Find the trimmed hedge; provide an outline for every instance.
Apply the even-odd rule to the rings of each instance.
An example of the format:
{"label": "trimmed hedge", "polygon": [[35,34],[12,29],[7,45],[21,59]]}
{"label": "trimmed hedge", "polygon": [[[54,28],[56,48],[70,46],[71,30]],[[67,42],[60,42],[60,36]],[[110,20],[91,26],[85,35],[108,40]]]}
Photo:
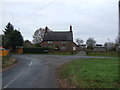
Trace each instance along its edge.
{"label": "trimmed hedge", "polygon": [[50,50],[52,49],[48,47],[38,47],[36,48],[23,48],[23,53],[32,53],[30,54],[36,53],[34,54],[41,53],[48,53],[49,49]]}

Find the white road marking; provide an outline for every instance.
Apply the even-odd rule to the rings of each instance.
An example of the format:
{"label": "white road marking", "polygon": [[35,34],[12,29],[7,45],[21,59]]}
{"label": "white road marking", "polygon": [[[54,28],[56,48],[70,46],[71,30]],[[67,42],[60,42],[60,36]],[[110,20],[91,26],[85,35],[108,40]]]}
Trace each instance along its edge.
{"label": "white road marking", "polygon": [[25,72],[26,71],[23,71],[19,74],[6,85],[4,85],[6,86],[2,88],[7,88],[12,82]]}
{"label": "white road marking", "polygon": [[[26,71],[23,71],[19,74],[6,85],[4,85],[6,86],[2,88],[7,88],[12,82],[25,72]],[[27,66],[30,67],[32,64],[32,62],[29,62],[31,63]]]}
{"label": "white road marking", "polygon": [[32,64],[32,63],[31,61],[30,64],[28,66],[29,68]]}

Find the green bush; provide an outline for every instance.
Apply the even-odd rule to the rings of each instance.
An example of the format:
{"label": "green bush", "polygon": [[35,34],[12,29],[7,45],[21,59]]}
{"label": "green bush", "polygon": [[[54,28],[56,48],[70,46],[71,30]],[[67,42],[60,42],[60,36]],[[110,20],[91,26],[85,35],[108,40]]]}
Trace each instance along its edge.
{"label": "green bush", "polygon": [[53,48],[45,47],[37,47],[35,48],[23,48],[23,53],[32,53],[30,54],[35,53],[37,54],[38,53],[48,53],[50,49],[51,50]]}

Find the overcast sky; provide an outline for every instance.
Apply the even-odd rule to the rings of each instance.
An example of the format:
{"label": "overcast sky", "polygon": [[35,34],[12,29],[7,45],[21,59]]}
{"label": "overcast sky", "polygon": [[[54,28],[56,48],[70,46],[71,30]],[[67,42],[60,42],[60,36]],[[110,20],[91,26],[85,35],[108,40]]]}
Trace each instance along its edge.
{"label": "overcast sky", "polygon": [[25,0],[2,0],[0,4],[1,8],[0,9],[1,14],[0,21],[2,18],[2,23],[0,23],[0,27],[1,29],[0,34],[4,33],[2,31],[3,29],[7,24],[9,22],[14,25],[15,28],[19,29],[25,41],[27,39],[31,41],[33,40],[33,35],[36,30],[37,29],[41,27],[43,28],[46,26],[48,26],[51,30],[55,31],[57,30],[61,31],[64,30],[68,31],[69,29],[69,25],[72,25],[73,27],[74,37],[74,41],[76,38],[80,38],[84,40],[85,43],[89,37],[93,37],[97,42],[97,43],[101,43],[108,42],[108,37],[111,42],[114,42],[118,34],[118,0],[29,0],[31,1]]}

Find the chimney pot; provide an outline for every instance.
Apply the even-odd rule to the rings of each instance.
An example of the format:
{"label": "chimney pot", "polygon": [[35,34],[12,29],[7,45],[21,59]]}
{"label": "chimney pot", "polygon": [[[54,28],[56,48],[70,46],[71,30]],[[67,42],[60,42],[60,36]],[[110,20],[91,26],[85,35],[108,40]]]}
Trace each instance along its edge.
{"label": "chimney pot", "polygon": [[72,32],[72,25],[70,25],[70,32]]}
{"label": "chimney pot", "polygon": [[47,33],[48,27],[46,25],[45,29],[45,33]]}

